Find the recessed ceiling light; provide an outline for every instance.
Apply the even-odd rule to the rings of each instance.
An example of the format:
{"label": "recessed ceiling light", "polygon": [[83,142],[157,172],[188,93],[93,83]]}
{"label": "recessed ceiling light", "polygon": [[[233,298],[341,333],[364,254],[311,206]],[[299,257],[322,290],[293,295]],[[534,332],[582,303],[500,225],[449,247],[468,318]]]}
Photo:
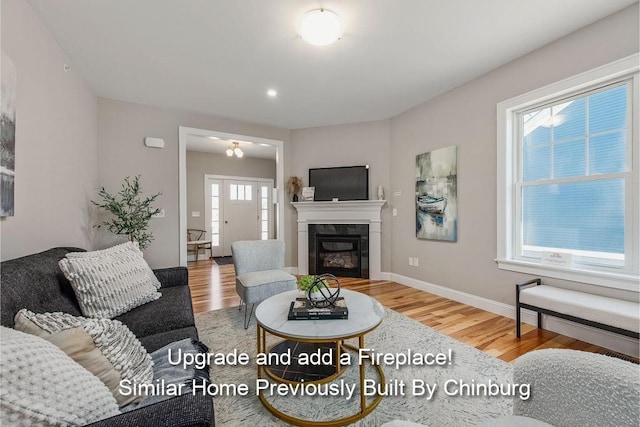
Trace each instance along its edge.
{"label": "recessed ceiling light", "polygon": [[209,136],[208,138],[214,140],[218,140],[221,138],[213,136]]}
{"label": "recessed ceiling light", "polygon": [[278,93],[277,92],[275,89],[268,89],[267,91],[267,95],[270,97],[276,97]]}
{"label": "recessed ceiling light", "polygon": [[260,143],[259,145],[263,147],[268,147],[271,145],[264,143]]}
{"label": "recessed ceiling light", "polygon": [[340,17],[334,12],[326,9],[316,9],[306,13],[300,22],[298,29],[298,34],[308,43],[319,46],[324,46],[336,42],[342,35],[342,25]]}

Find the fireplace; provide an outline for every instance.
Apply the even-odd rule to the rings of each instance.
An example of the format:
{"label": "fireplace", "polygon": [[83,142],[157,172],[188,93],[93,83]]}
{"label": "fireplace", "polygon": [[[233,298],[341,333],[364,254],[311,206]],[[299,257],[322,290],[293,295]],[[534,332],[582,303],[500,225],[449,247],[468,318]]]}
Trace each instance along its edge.
{"label": "fireplace", "polygon": [[[360,259],[360,277],[380,280],[385,278],[381,271],[381,209],[386,202],[382,200],[355,200],[357,201],[315,202],[292,202],[298,214],[297,225],[298,244],[297,248],[298,256],[297,274],[303,275],[316,273],[316,242],[318,234],[332,236],[357,236],[361,239],[359,243]],[[341,227],[347,227],[347,230],[356,230],[355,226],[364,227],[357,232],[341,231]]]}
{"label": "fireplace", "polygon": [[343,277],[356,277],[369,278],[369,226],[365,224],[309,224],[308,234],[309,238],[309,274],[320,274],[327,273]]}

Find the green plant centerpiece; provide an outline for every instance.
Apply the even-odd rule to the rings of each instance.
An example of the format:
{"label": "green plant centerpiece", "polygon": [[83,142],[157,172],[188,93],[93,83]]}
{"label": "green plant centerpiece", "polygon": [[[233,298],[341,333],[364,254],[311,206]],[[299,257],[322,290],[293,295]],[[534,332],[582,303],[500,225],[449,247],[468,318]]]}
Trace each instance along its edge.
{"label": "green plant centerpiece", "polygon": [[153,239],[153,234],[148,230],[150,219],[161,211],[151,206],[162,193],[158,193],[147,197],[143,197],[140,181],[141,175],[133,177],[126,177],[119,192],[115,194],[108,193],[105,188],[101,187],[98,192],[101,201],[90,201],[95,205],[111,213],[113,217],[94,226],[98,228],[105,228],[115,234],[128,236],[129,240],[138,243],[141,250],[147,248]]}
{"label": "green plant centerpiece", "polygon": [[[308,275],[300,276],[297,280],[297,287],[304,293],[314,306],[319,307],[328,307],[329,305],[333,305],[340,293],[340,285],[338,279],[334,276],[330,274],[324,274],[320,275]],[[330,282],[334,283],[336,288],[330,287]]]}

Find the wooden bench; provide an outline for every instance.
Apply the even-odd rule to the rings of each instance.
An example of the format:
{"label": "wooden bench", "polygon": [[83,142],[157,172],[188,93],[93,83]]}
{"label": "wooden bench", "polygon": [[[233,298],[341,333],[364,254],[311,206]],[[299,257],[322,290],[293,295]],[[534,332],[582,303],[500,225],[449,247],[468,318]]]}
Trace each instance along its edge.
{"label": "wooden bench", "polygon": [[600,296],[583,292],[564,289],[542,284],[541,278],[516,284],[516,337],[521,338],[521,308],[537,311],[537,327],[542,328],[542,314],[553,316],[638,339],[640,338],[640,303]]}

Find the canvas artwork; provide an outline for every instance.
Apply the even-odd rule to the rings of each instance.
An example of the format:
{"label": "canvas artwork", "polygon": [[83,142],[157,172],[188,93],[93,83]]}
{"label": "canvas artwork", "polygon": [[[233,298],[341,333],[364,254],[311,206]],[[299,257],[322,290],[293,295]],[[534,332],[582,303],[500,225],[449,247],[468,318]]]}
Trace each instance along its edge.
{"label": "canvas artwork", "polygon": [[14,190],[15,168],[15,136],[16,114],[16,71],[13,62],[2,51],[0,61],[1,66],[0,121],[0,216],[5,217],[14,215]]}
{"label": "canvas artwork", "polygon": [[457,146],[452,146],[416,155],[416,237],[420,239],[429,239],[449,241],[457,241]]}

